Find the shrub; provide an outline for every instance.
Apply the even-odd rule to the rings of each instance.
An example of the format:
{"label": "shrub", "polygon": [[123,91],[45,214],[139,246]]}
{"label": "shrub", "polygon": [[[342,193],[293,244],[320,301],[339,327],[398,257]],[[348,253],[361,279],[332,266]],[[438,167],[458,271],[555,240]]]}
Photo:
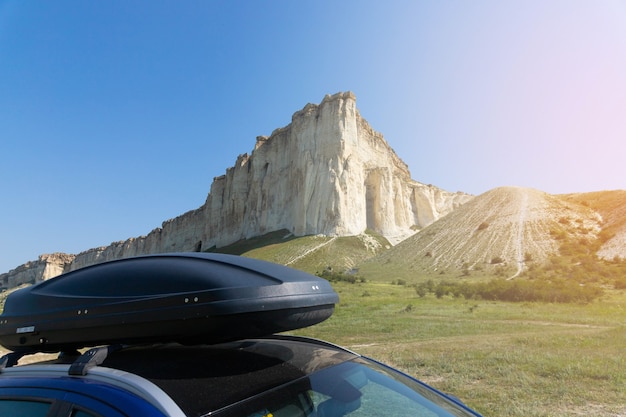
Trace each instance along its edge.
{"label": "shrub", "polygon": [[[575,282],[562,279],[558,280],[513,280],[495,279],[488,282],[470,283],[459,283],[443,281],[437,284],[432,291],[427,291],[427,285],[421,285],[415,288],[419,296],[425,296],[427,292],[433,292],[438,299],[450,295],[467,299],[480,299],[492,301],[527,302],[546,302],[567,303],[576,302],[589,303],[603,294],[603,290],[597,286],[589,285],[582,286]],[[615,281],[615,285],[626,285],[626,278],[622,281]]]}
{"label": "shrub", "polygon": [[427,285],[422,284],[415,286],[415,290],[418,296],[421,298],[425,297],[428,293],[429,292],[426,286]]}
{"label": "shrub", "polygon": [[626,289],[626,277],[622,277],[620,278],[616,278],[614,281],[614,288],[617,289]]}
{"label": "shrub", "polygon": [[360,278],[357,274],[347,274],[339,272],[335,272],[331,269],[333,268],[329,268],[321,272],[317,272],[316,275],[329,281],[330,282],[346,282],[354,284],[355,283],[364,283],[365,279]]}

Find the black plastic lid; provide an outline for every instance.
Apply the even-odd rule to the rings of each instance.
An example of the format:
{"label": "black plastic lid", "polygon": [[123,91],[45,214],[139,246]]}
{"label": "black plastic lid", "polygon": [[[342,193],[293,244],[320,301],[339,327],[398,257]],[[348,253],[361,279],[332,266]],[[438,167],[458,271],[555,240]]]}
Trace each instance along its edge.
{"label": "black plastic lid", "polygon": [[67,273],[31,287],[16,291],[7,298],[0,320],[0,344],[11,349],[29,349],[46,350],[111,342],[168,341],[190,338],[199,338],[205,343],[264,335],[308,326],[324,320],[330,316],[339,298],[326,280],[295,269],[259,260],[232,255],[195,253],[169,253],[128,258],[95,265]]}

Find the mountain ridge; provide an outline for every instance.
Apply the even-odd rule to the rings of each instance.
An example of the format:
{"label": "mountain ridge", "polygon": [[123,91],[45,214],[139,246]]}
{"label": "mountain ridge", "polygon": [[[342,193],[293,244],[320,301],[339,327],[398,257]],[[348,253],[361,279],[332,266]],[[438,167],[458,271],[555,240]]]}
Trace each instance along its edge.
{"label": "mountain ridge", "polygon": [[[608,256],[601,256],[607,249],[607,243],[620,242],[626,235],[626,219],[623,215],[622,191],[599,192],[606,201],[615,201],[614,207],[605,207],[604,216],[613,216],[614,220],[608,223],[599,210],[600,204],[593,208],[588,202],[590,194],[553,195],[534,189],[519,187],[499,187],[484,193],[385,252],[365,262],[359,270],[366,277],[382,274],[385,269],[388,274],[451,277],[467,276],[471,274],[500,276],[512,279],[534,267],[546,264],[561,253],[566,244],[575,244],[588,248],[589,254],[605,260],[626,259],[626,245],[612,245]],[[617,231],[606,237],[607,223]]]}
{"label": "mountain ridge", "polygon": [[252,154],[241,154],[225,174],[215,177],[203,206],[166,221],[146,235],[132,238],[84,251],[76,255],[58,254],[45,255],[0,276],[3,288],[44,280],[58,274],[98,263],[142,254],[189,251],[204,251],[226,246],[241,240],[284,229],[295,235],[359,236],[369,229],[380,234],[393,243],[400,241],[470,200],[473,196],[460,192],[450,192],[411,179],[408,167],[397,155],[379,132],[375,131],[359,113],[353,92],[346,92],[325,96],[320,104],[306,104],[303,109],[295,112],[289,125],[274,130],[270,137],[258,136]]}
{"label": "mountain ridge", "polygon": [[[35,283],[84,266],[125,257],[164,252],[238,250],[249,247],[244,253],[315,272],[319,269],[358,270],[365,275],[412,274],[454,276],[476,273],[514,278],[564,252],[585,251],[592,259],[626,260],[626,190],[554,195],[530,188],[502,186],[476,196],[460,192],[453,193],[411,179],[408,167],[388,144],[359,114],[354,94],[346,92],[325,96],[320,104],[308,104],[294,113],[290,124],[274,130],[270,137],[258,136],[252,154],[241,154],[225,174],[215,177],[204,205],[167,221],[147,234],[87,250],[76,255],[59,253],[45,254],[0,276],[0,285],[6,289],[26,283]],[[263,241],[272,246],[262,250]],[[287,241],[301,239],[289,246]]]}

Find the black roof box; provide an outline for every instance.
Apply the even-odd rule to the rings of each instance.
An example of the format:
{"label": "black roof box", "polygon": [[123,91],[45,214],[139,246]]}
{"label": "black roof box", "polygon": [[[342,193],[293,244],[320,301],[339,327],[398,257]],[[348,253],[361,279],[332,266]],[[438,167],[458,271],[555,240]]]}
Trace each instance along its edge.
{"label": "black roof box", "polygon": [[18,290],[8,296],[0,321],[0,344],[10,350],[55,352],[113,343],[131,344],[156,342],[213,343],[266,335],[306,327],[320,322],[331,316],[339,298],[326,280],[288,267],[258,260],[230,255],[198,253],[171,253],[128,258],[95,265],[67,273],[30,287]]}

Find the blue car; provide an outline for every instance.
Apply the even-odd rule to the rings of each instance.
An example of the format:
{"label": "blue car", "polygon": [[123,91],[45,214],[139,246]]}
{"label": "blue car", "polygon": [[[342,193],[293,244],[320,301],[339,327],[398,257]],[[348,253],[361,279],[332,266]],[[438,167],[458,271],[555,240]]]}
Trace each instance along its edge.
{"label": "blue car", "polygon": [[[428,416],[480,416],[458,400],[383,364],[332,344],[315,339],[273,334],[311,325],[329,317],[338,298],[326,281],[292,269],[259,261],[224,255],[190,254],[165,254],[127,259],[78,270],[11,294],[0,317],[0,343],[13,351],[0,360],[0,416],[125,417],[147,416],[172,417],[228,416],[251,417]],[[42,352],[59,352],[56,359],[19,365],[19,361]]]}

